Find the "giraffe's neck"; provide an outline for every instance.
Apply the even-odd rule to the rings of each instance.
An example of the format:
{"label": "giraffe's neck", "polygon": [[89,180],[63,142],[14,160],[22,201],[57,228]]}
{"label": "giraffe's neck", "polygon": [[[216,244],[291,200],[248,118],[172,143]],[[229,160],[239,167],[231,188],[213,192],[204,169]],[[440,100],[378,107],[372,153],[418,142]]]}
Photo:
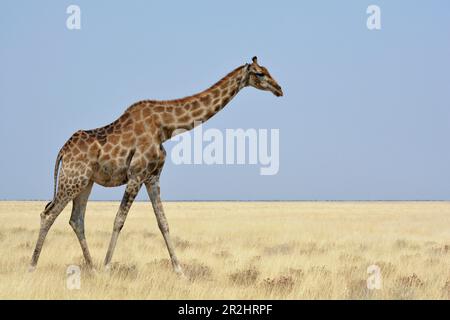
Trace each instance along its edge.
{"label": "giraffe's neck", "polygon": [[208,89],[200,93],[183,99],[169,101],[165,102],[171,107],[173,117],[166,117],[161,119],[161,126],[167,131],[165,135],[167,139],[174,135],[186,130],[190,130],[196,126],[206,121],[226,106],[247,83],[248,72],[247,65],[243,65],[234,70]]}

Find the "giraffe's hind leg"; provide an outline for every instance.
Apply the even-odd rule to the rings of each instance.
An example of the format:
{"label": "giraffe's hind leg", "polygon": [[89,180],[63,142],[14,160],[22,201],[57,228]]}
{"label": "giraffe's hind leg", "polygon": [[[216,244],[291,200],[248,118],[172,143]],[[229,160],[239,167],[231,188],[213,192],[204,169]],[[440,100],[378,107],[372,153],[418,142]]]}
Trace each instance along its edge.
{"label": "giraffe's hind leg", "polygon": [[36,267],[45,239],[51,227],[58,216],[66,206],[70,200],[74,199],[87,185],[88,181],[84,183],[74,183],[72,179],[68,179],[62,174],[60,178],[57,194],[53,202],[45,208],[41,215],[40,231],[32,257],[29,269],[29,271],[33,271]]}
{"label": "giraffe's hind leg", "polygon": [[36,267],[46,236],[51,227],[58,216],[66,206],[71,199],[65,195],[62,196],[56,198],[52,204],[41,213],[41,219],[39,235],[36,244],[32,257],[30,265],[29,271],[33,271]]}
{"label": "giraffe's hind leg", "polygon": [[89,196],[92,190],[93,182],[90,182],[86,188],[82,191],[79,194],[73,201],[72,214],[69,223],[73,229],[79,241],[86,263],[89,268],[93,268],[92,258],[90,254],[85,236],[85,227],[84,220],[86,208]]}

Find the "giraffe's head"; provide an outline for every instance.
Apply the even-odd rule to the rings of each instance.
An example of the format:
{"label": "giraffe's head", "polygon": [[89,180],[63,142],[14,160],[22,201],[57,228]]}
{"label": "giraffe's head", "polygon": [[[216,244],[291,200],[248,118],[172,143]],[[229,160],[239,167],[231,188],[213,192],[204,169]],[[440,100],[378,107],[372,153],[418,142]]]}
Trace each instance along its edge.
{"label": "giraffe's head", "polygon": [[256,56],[252,58],[252,63],[247,66],[249,75],[248,80],[248,85],[256,88],[261,90],[270,91],[277,97],[283,96],[283,92],[280,86],[270,74],[266,68],[259,65],[257,61],[257,57]]}

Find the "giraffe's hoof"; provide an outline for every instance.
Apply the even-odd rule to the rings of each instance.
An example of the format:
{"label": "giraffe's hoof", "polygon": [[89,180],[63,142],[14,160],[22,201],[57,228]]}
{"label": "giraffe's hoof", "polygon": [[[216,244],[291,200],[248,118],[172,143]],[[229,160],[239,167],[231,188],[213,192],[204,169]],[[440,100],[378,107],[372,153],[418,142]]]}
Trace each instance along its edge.
{"label": "giraffe's hoof", "polygon": [[28,272],[31,273],[35,271],[36,270],[36,266],[34,266],[30,265],[28,268]]}
{"label": "giraffe's hoof", "polygon": [[111,270],[111,264],[108,264],[104,266],[104,271],[109,273]]}
{"label": "giraffe's hoof", "polygon": [[174,270],[178,277],[179,276],[181,279],[188,280],[188,278],[184,273],[181,267],[177,266],[179,267],[175,267]]}
{"label": "giraffe's hoof", "polygon": [[92,265],[88,265],[87,268],[87,272],[92,275],[97,275],[97,273],[98,273],[96,268]]}

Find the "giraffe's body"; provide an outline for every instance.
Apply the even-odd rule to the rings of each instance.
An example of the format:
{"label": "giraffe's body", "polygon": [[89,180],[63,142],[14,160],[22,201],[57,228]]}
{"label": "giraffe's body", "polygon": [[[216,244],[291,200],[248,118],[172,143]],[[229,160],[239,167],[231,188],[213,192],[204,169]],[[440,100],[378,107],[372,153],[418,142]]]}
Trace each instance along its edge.
{"label": "giraffe's body", "polygon": [[63,147],[61,151],[63,155],[62,168],[62,174],[80,178],[80,174],[85,178],[79,181],[80,185],[86,184],[89,180],[106,187],[112,187],[125,184],[128,180],[127,170],[131,168],[135,170],[143,170],[149,174],[154,171],[155,161],[164,157],[162,143],[171,137],[174,130],[182,129],[189,130],[197,123],[206,121],[229,102],[243,86],[242,79],[243,75],[241,66],[228,75],[209,89],[196,95],[182,99],[163,101],[146,100],[136,103],[127,109],[125,113],[112,123],[106,126],[94,130],[76,131]]}
{"label": "giraffe's body", "polygon": [[[253,64],[247,64],[234,70],[210,88],[198,94],[182,99],[162,101],[146,100],[136,103],[127,109],[124,114],[111,124],[97,129],[77,131],[64,145],[58,154],[55,169],[55,192],[53,201],[48,204],[41,216],[41,229],[31,263],[31,269],[35,268],[46,235],[56,218],[69,201],[73,200],[73,207],[70,222],[80,242],[87,264],[91,266],[92,262],[84,234],[84,217],[87,201],[94,182],[107,188],[127,184],[125,193],[115,220],[112,237],[105,261],[105,266],[109,265],[119,233],[123,225],[130,207],[142,184],[146,186],[161,230],[167,245],[175,271],[182,274],[181,268],[175,255],[169,235],[167,222],[162,207],[159,192],[159,178],[165,159],[165,152],[162,144],[180,130],[191,130],[196,124],[206,121],[225,106],[243,87],[250,85],[263,90],[269,90],[278,96],[282,95],[281,89],[265,68],[258,65],[255,58]],[[58,167],[61,161],[61,168],[58,179]]]}

